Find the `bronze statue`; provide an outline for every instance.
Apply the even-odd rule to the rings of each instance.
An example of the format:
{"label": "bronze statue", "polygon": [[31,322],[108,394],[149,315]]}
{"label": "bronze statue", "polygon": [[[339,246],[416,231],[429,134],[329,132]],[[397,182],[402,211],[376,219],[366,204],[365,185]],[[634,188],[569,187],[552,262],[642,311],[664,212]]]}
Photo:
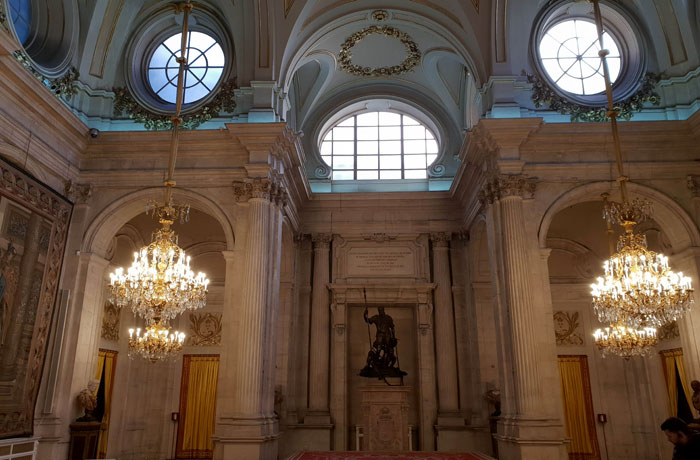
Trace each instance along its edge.
{"label": "bronze statue", "polygon": [[385,379],[388,377],[400,377],[403,383],[403,376],[408,375],[399,367],[397,349],[398,341],[395,336],[395,328],[393,320],[391,316],[385,313],[383,307],[378,307],[378,314],[368,318],[368,311],[366,306],[363,317],[369,328],[369,324],[374,324],[376,328],[376,332],[375,339],[368,354],[366,366],[360,371],[360,376],[372,378]]}

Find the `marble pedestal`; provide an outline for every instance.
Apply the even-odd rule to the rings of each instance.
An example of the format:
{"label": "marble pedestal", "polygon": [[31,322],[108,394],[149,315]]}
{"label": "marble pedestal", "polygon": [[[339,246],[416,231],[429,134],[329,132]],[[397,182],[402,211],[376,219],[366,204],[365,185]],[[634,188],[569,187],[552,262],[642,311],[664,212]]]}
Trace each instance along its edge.
{"label": "marble pedestal", "polygon": [[371,385],[362,389],[363,429],[364,436],[362,446],[362,451],[409,451],[409,433],[408,416],[410,388],[405,386],[389,386],[383,385]]}

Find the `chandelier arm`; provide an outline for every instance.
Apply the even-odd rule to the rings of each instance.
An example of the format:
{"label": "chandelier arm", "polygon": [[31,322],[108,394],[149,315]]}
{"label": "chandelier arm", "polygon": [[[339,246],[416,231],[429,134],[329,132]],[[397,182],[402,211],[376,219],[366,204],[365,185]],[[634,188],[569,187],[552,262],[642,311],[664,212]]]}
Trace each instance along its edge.
{"label": "chandelier arm", "polygon": [[[612,228],[610,219],[604,219],[606,223],[608,239],[610,256],[613,256],[615,253],[615,244],[614,231]],[[601,196],[603,200],[603,205],[605,209],[609,206],[608,203],[609,194],[604,192]]]}
{"label": "chandelier arm", "polygon": [[617,167],[619,176],[617,182],[619,181],[623,204],[628,202],[628,197],[626,183],[629,179],[623,174],[623,164],[621,146],[617,123],[617,119],[618,111],[614,108],[613,99],[612,86],[606,57],[610,52],[604,47],[603,36],[604,31],[603,28],[602,15],[600,9],[599,0],[591,0],[593,4],[594,10],[595,22],[597,30],[600,49],[599,54],[603,70],[608,106],[607,115],[610,119]]}
{"label": "chandelier arm", "polygon": [[175,114],[170,118],[173,126],[171,137],[169,163],[167,178],[164,182],[166,188],[165,193],[165,206],[169,207],[172,194],[172,189],[176,184],[173,179],[179,143],[179,127],[182,122],[180,117],[184,96],[184,74],[187,64],[187,47],[189,38],[188,29],[189,15],[192,9],[192,4],[188,1],[179,7],[183,10],[180,56],[176,59],[179,64],[177,83]]}

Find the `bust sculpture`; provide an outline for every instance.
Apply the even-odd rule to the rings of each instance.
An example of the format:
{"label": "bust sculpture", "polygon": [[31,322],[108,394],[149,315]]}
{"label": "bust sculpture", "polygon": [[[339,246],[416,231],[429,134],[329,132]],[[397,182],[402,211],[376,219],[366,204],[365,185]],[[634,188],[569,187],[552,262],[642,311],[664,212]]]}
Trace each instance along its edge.
{"label": "bust sculpture", "polygon": [[97,407],[97,397],[96,393],[100,382],[97,380],[91,380],[88,385],[88,388],[83,389],[77,396],[78,405],[84,410],[84,415],[77,419],[78,422],[91,422],[98,421],[95,415],[95,411]]}
{"label": "bust sculpture", "polygon": [[698,416],[692,420],[692,422],[688,425],[695,429],[700,429],[700,381],[694,379],[691,383],[691,387],[693,391],[692,400],[692,404],[694,409],[698,412]]}
{"label": "bust sculpture", "polygon": [[397,348],[398,341],[395,335],[395,327],[393,319],[390,315],[386,314],[383,307],[378,307],[378,314],[368,318],[368,309],[365,308],[363,316],[365,321],[368,325],[374,324],[376,328],[375,338],[368,353],[366,365],[360,372],[360,376],[371,378],[385,379],[388,377],[398,377],[402,379],[407,374],[399,368]]}

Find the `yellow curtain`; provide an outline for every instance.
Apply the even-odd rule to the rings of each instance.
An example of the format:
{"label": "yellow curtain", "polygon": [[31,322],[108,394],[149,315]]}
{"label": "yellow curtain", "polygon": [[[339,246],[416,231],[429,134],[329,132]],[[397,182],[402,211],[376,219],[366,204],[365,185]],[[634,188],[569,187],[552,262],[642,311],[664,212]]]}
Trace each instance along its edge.
{"label": "yellow curtain", "polygon": [[105,399],[104,412],[100,429],[98,445],[98,454],[97,458],[106,458],[110,415],[111,413],[111,403],[117,352],[106,350],[100,350],[98,357],[98,363],[99,379],[102,375],[102,370],[104,370],[104,393]]}
{"label": "yellow curtain", "polygon": [[[101,349],[98,354],[97,369],[96,368],[95,380],[101,381],[104,367],[105,359],[105,352]],[[98,386],[95,390],[95,394],[96,396],[99,390],[99,384]]]}
{"label": "yellow curtain", "polygon": [[177,454],[178,458],[211,458],[213,451],[213,443],[211,438],[214,432],[217,383],[218,379],[219,356],[199,356],[191,355],[184,357],[181,395],[180,422]]}
{"label": "yellow curtain", "polygon": [[678,416],[678,408],[677,404],[678,392],[676,377],[676,369],[680,379],[684,396],[687,401],[690,408],[692,409],[692,391],[690,387],[690,383],[686,376],[683,359],[682,349],[672,349],[660,351],[667,388],[670,412],[670,416],[674,417]]}
{"label": "yellow curtain", "polygon": [[567,448],[571,456],[577,458],[597,458],[597,441],[591,412],[588,408],[589,389],[584,384],[588,385],[588,374],[584,372],[585,356],[559,356],[558,361],[563,403],[566,434],[571,441]]}

